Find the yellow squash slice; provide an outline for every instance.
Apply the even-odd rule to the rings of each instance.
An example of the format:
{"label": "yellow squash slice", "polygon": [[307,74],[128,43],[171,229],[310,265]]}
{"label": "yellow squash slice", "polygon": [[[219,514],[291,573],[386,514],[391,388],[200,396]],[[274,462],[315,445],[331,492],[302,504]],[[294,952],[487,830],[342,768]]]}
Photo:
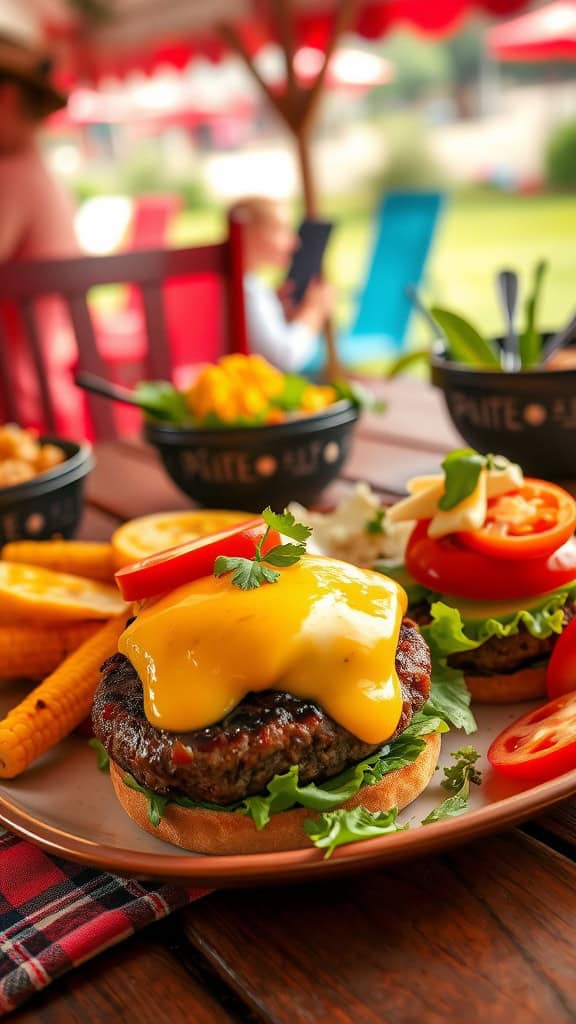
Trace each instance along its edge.
{"label": "yellow squash slice", "polygon": [[0,561],[0,622],[42,623],[96,620],[105,620],[122,613],[126,607],[115,585],[95,581],[85,578],[25,564]]}
{"label": "yellow squash slice", "polygon": [[124,567],[158,552],[198,538],[230,528],[240,522],[254,518],[253,514],[235,511],[198,509],[186,511],[155,514],[130,520],[117,529],[113,535],[111,541],[115,554],[116,568]]}

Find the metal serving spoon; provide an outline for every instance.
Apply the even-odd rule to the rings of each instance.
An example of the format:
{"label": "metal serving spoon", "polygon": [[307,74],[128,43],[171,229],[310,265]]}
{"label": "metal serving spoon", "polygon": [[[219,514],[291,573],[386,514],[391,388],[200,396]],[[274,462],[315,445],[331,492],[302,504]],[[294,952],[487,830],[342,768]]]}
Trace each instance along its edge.
{"label": "metal serving spoon", "polygon": [[518,336],[515,327],[515,320],[518,297],[518,277],[515,271],[508,270],[501,270],[498,275],[497,279],[499,295],[506,322],[506,331],[501,354],[501,363],[503,371],[512,372],[521,369],[521,363]]}

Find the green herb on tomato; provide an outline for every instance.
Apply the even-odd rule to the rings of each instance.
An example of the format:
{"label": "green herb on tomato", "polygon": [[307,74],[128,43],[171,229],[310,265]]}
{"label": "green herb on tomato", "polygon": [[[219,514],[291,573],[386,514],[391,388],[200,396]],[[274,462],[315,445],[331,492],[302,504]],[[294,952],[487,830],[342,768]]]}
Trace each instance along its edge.
{"label": "green herb on tomato", "polygon": [[[281,514],[275,514],[269,506],[261,515],[267,527],[255,550],[253,558],[233,556],[218,556],[214,562],[214,576],[219,577],[228,573],[232,574],[232,584],[242,590],[253,590],[266,583],[272,584],[278,582],[281,574],[274,567],[285,568],[296,564],[306,552],[306,542],[312,532],[312,528],[296,522],[294,516],[287,509]],[[280,544],[264,552],[264,548],[271,529],[298,542]]]}

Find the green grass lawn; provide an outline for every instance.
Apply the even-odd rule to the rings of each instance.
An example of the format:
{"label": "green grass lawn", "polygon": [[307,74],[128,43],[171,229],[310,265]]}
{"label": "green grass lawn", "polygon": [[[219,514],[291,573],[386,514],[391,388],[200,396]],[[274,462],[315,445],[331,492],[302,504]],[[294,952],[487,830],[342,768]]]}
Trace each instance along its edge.
{"label": "green grass lawn", "polygon": [[[520,272],[525,291],[533,268],[538,260],[547,259],[550,265],[543,292],[541,323],[544,328],[556,328],[568,319],[576,307],[576,196],[519,196],[480,191],[454,193],[449,200],[434,243],[423,292],[429,300],[462,312],[485,334],[501,333],[503,327],[497,304],[494,276],[499,269],[509,267]],[[338,321],[343,328],[350,319],[355,298],[364,276],[369,255],[371,218],[367,209],[356,209],[336,197],[325,202],[323,212],[338,223],[328,253],[327,270],[338,291]],[[217,239],[223,231],[223,218],[215,210],[182,213],[175,226],[173,241],[178,244],[196,244]],[[411,340],[422,334],[414,323]]]}

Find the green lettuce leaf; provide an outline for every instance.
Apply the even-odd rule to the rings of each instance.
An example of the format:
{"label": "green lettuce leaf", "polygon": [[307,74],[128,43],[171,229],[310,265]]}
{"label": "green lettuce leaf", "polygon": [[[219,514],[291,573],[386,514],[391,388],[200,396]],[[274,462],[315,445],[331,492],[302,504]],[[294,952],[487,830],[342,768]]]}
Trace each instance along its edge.
{"label": "green lettuce leaf", "polygon": [[463,619],[459,610],[429,591],[432,622],[421,627],[421,631],[430,648],[432,664],[432,683],[429,704],[437,713],[446,717],[455,727],[464,729],[468,733],[475,731],[475,722],[469,707],[470,699],[462,671],[447,665],[447,657],[458,652],[474,650],[492,637],[503,638],[517,634],[521,625],[534,637],[544,639],[563,630],[563,608],[567,601],[576,601],[576,585],[571,585],[543,596],[541,602],[528,609],[520,609],[508,615],[484,619]]}
{"label": "green lettuce leaf", "polygon": [[385,812],[372,813],[360,806],[346,810],[342,809],[322,814],[319,818],[305,820],[304,825],[305,831],[315,846],[326,851],[323,859],[328,859],[338,846],[374,837],[406,830],[410,825],[397,825],[398,808],[392,808]]}
{"label": "green lettuce leaf", "polygon": [[110,769],[110,759],[107,751],[101,742],[95,737],[88,740],[88,745],[96,752],[97,764],[98,770],[104,773],[108,773]]}
{"label": "green lettuce leaf", "polygon": [[192,420],[187,406],[185,394],[179,391],[169,381],[142,381],[135,386],[134,397],[144,411],[155,418],[176,423],[181,423]]}
{"label": "green lettuce leaf", "polygon": [[227,806],[197,802],[175,793],[160,795],[141,785],[128,772],[123,775],[124,782],[130,787],[145,795],[149,803],[148,815],[151,823],[157,828],[167,804],[172,803],[185,807],[194,807],[239,813],[252,817],[259,831],[267,824],[272,814],[297,806],[325,812],[333,810],[356,793],[364,786],[378,782],[386,775],[415,761],[426,745],[422,737],[434,732],[441,733],[448,731],[446,721],[427,705],[422,711],[414,716],[409,726],[397,739],[382,747],[380,751],[347,769],[338,775],[319,784],[299,785],[299,766],[293,766],[288,772],[276,776],[270,781],[264,794],[250,797]]}

